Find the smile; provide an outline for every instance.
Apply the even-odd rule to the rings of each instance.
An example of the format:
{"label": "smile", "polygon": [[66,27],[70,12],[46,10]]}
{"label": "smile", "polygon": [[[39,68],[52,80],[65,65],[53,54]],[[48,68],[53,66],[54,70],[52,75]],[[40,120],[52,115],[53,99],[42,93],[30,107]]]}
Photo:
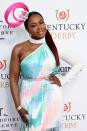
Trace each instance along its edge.
{"label": "smile", "polygon": [[45,32],[44,31],[41,31],[37,32],[39,35],[41,35]]}

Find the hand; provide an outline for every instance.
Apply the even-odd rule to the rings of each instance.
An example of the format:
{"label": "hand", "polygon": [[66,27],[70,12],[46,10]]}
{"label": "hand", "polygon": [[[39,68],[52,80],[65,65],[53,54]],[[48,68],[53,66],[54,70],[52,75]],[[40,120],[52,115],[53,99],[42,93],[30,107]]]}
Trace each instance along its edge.
{"label": "hand", "polygon": [[60,81],[59,80],[56,76],[51,74],[48,78],[49,81],[52,81],[51,84],[55,84],[59,86],[60,88],[62,86]]}
{"label": "hand", "polygon": [[26,110],[22,107],[18,112],[21,117],[21,118],[25,124],[26,123],[28,126],[29,122],[29,121],[26,115],[28,114],[28,111]]}

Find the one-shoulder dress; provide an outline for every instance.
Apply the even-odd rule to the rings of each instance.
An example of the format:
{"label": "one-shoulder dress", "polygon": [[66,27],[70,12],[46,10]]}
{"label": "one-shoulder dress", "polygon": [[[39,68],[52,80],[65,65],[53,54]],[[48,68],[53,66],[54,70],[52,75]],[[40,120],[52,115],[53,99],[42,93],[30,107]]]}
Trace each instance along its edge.
{"label": "one-shoulder dress", "polygon": [[50,74],[54,74],[58,73],[58,67],[57,67],[54,55],[48,46],[46,42],[42,43],[44,44],[41,44],[39,48],[38,48],[32,53],[25,57],[22,61],[20,65],[20,70],[22,74],[23,78],[22,82],[21,82],[19,90],[20,94],[21,105],[25,108],[28,112],[29,125],[27,126],[21,119],[20,126],[20,131],[60,131],[61,127],[61,116],[63,112],[63,108],[64,104],[63,105],[62,88],[55,84],[53,84],[47,79]]}

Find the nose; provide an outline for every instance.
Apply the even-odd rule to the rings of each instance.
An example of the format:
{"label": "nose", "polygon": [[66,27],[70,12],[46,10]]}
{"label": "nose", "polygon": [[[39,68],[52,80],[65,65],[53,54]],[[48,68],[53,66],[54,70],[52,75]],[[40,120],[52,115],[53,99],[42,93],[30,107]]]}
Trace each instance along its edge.
{"label": "nose", "polygon": [[42,27],[39,23],[38,28],[39,31],[40,29],[41,31]]}

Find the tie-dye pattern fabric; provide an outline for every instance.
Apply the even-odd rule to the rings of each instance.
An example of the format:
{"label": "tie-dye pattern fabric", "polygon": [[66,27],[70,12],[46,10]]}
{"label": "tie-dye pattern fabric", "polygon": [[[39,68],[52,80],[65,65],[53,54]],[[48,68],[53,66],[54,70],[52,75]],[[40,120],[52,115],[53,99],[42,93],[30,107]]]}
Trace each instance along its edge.
{"label": "tie-dye pattern fabric", "polygon": [[20,85],[20,96],[21,104],[27,111],[28,109],[28,114],[29,124],[27,128],[26,125],[26,124],[21,121],[20,127],[20,131],[60,131],[61,123],[60,121],[61,115],[63,111],[63,107],[62,92],[60,87],[59,87],[55,84],[51,84],[51,82],[46,79],[50,74],[56,74],[57,71],[58,73],[58,67],[56,66],[56,62],[53,54],[46,43],[43,43],[41,46],[32,53],[23,59],[20,65],[20,70],[22,74],[24,79],[23,79],[21,84]]}

